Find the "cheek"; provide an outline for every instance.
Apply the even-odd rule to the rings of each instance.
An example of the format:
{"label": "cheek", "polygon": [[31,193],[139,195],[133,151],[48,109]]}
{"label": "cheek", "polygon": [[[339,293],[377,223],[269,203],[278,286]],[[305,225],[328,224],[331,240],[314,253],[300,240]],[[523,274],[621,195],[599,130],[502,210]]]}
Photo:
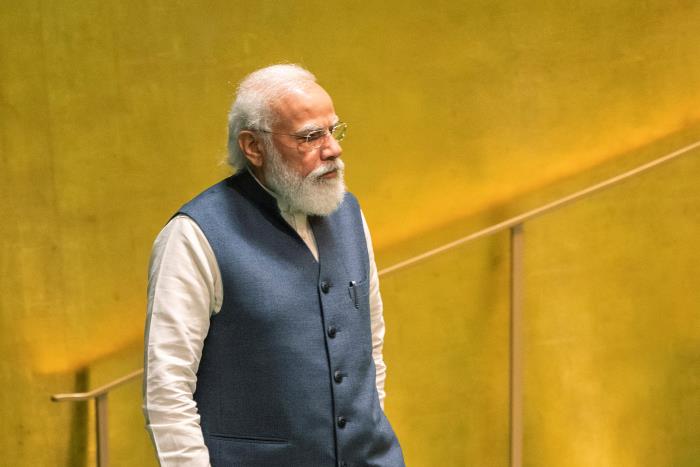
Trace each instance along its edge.
{"label": "cheek", "polygon": [[315,158],[304,158],[301,162],[298,168],[300,173],[304,177],[308,176],[311,172],[319,166],[319,161]]}
{"label": "cheek", "polygon": [[285,147],[277,148],[283,160],[284,164],[287,168],[295,173],[304,177],[316,167],[312,167],[313,162],[311,158],[304,157],[295,150],[292,150]]}

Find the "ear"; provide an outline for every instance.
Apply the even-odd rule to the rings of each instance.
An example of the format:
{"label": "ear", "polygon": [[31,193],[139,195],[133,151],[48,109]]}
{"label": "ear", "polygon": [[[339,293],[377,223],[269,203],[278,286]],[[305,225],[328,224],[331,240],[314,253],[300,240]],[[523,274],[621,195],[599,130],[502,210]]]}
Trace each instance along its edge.
{"label": "ear", "polygon": [[238,136],[238,143],[241,150],[252,166],[258,168],[262,167],[263,161],[263,152],[261,142],[258,137],[254,132],[247,130],[242,130]]}

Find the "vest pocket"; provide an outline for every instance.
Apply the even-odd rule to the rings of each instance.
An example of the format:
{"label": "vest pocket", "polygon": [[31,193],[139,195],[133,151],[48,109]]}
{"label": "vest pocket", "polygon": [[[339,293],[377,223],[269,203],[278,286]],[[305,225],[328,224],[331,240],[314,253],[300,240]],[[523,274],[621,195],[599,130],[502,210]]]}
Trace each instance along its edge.
{"label": "vest pocket", "polygon": [[369,281],[365,279],[359,282],[355,281],[350,281],[348,287],[348,295],[353,306],[357,309],[366,308],[363,306],[367,300],[369,293]]}
{"label": "vest pocket", "polygon": [[288,440],[274,437],[243,436],[214,433],[204,434],[206,444],[209,450],[211,467],[264,467],[290,465],[287,461],[295,455],[293,446]]}
{"label": "vest pocket", "polygon": [[233,441],[236,442],[251,443],[274,444],[287,444],[290,442],[286,439],[273,437],[244,436],[233,435],[217,433],[209,433],[208,436],[213,438]]}

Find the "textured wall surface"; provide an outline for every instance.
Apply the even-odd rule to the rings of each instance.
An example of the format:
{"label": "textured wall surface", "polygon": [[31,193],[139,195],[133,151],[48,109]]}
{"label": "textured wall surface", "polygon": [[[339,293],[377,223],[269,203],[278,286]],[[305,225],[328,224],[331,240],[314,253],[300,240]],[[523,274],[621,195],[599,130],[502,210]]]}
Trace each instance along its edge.
{"label": "textured wall surface", "polygon": [[695,466],[700,459],[700,429],[693,414],[700,413],[700,288],[700,251],[696,246],[700,221],[700,156],[699,152],[599,194],[590,199],[527,225],[526,283],[525,372],[525,465],[592,466]]}
{"label": "textured wall surface", "polygon": [[[12,389],[0,391],[0,448],[13,465],[90,465],[95,444],[85,423],[91,407],[49,403],[49,394],[94,387],[139,366],[145,304],[146,268],[151,242],[171,213],[184,201],[224,175],[225,118],[236,82],[254,68],[283,60],[308,66],[334,97],[338,114],[352,126],[344,146],[348,183],[364,204],[380,267],[700,138],[700,5],[690,1],[474,2],[235,2],[26,0],[0,3],[0,324],[0,381]],[[697,162],[681,162],[628,186],[533,225],[527,261],[528,285],[526,456],[528,465],[690,465],[697,457],[698,428],[683,417],[698,410],[697,254],[689,243],[698,236]],[[507,252],[500,236],[387,278],[384,288],[388,320],[389,410],[411,465],[506,465],[506,294]],[[155,465],[139,409],[138,383],[116,391],[111,400],[113,465]]]}
{"label": "textured wall surface", "polygon": [[[695,154],[525,224],[524,385],[524,466],[580,467],[695,466],[700,456],[697,440],[700,430],[693,415],[700,410],[700,290],[696,285],[700,276],[700,252],[695,248],[700,222],[700,154]],[[387,359],[390,363],[388,378],[388,412],[397,427],[411,465],[508,466],[508,275],[509,247],[506,233],[471,243],[383,278],[383,292],[388,314]]]}

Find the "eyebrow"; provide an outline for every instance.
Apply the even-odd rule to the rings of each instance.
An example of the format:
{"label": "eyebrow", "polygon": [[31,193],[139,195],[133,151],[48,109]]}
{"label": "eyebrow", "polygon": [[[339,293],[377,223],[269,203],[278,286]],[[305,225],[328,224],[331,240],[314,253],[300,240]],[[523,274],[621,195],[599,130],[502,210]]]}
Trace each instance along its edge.
{"label": "eyebrow", "polygon": [[[324,130],[326,127],[322,126],[312,123],[305,125],[300,128],[294,132],[294,135],[299,136],[304,136],[311,132],[320,130]],[[331,127],[335,125],[341,121],[337,115],[333,118],[333,123],[329,126]]]}

